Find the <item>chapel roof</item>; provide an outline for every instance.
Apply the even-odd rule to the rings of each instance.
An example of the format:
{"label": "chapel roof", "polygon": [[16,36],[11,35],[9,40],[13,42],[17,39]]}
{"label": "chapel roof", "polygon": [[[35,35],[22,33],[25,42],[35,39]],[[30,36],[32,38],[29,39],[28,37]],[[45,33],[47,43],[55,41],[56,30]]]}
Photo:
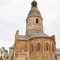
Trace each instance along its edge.
{"label": "chapel roof", "polygon": [[50,37],[50,36],[42,32],[41,32],[39,33],[38,33],[35,35],[27,37],[25,36],[19,35],[18,38],[20,40],[28,40],[35,37]]}

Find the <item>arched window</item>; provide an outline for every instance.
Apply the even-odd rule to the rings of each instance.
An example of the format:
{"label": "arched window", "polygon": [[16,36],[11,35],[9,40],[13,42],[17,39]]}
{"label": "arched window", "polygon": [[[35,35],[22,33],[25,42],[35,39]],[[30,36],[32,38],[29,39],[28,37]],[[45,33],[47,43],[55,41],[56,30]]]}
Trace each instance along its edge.
{"label": "arched window", "polygon": [[25,45],[25,51],[27,51],[27,45]]}
{"label": "arched window", "polygon": [[45,51],[45,45],[44,47],[44,53]]}
{"label": "arched window", "polygon": [[38,23],[38,20],[40,19],[36,19],[36,23]]}
{"label": "arched window", "polygon": [[54,52],[54,44],[52,44],[52,52]]}
{"label": "arched window", "polygon": [[46,51],[49,51],[49,45],[50,44],[46,43]]}
{"label": "arched window", "polygon": [[33,44],[31,44],[31,50],[34,51],[33,46]]}
{"label": "arched window", "polygon": [[36,4],[33,4],[33,8],[35,5]]}
{"label": "arched window", "polygon": [[41,47],[40,43],[37,43],[37,50],[40,51]]}

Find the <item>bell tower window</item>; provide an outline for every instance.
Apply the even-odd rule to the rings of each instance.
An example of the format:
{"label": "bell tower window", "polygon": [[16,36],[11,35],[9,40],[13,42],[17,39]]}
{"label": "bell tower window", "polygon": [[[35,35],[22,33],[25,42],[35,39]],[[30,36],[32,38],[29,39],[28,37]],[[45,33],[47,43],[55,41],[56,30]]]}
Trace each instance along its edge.
{"label": "bell tower window", "polygon": [[38,20],[40,19],[36,19],[36,23],[38,23]]}

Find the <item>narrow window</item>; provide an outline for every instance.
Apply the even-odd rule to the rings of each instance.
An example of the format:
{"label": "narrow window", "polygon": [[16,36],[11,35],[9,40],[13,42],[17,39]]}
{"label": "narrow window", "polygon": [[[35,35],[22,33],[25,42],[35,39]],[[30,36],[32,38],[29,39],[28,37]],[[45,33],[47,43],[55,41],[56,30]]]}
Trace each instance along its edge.
{"label": "narrow window", "polygon": [[35,6],[33,3],[33,8]]}
{"label": "narrow window", "polygon": [[1,53],[2,55],[2,52]]}
{"label": "narrow window", "polygon": [[33,44],[31,44],[31,48],[32,52],[34,49],[33,48]]}
{"label": "narrow window", "polygon": [[55,56],[55,59],[57,60],[57,56]]}
{"label": "narrow window", "polygon": [[25,51],[27,51],[27,45],[25,45]]}
{"label": "narrow window", "polygon": [[52,52],[54,52],[54,45],[52,43]]}
{"label": "narrow window", "polygon": [[46,43],[46,51],[49,51],[49,45],[50,44]]}
{"label": "narrow window", "polygon": [[1,57],[2,59],[2,56]]}
{"label": "narrow window", "polygon": [[4,57],[5,59],[5,56]]}
{"label": "narrow window", "polygon": [[36,19],[36,23],[38,23],[38,19]]}
{"label": "narrow window", "polygon": [[38,43],[37,46],[37,50],[40,51],[40,43]]}
{"label": "narrow window", "polygon": [[44,47],[44,53],[45,51],[45,45]]}

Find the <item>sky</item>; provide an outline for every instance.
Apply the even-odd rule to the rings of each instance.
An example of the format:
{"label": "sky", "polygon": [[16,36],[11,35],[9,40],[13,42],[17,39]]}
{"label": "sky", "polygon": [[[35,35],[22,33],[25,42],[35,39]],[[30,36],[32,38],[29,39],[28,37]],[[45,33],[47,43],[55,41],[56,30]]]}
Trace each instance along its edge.
{"label": "sky", "polygon": [[[2,47],[6,47],[4,48],[9,49],[9,47],[10,47],[14,44],[15,40],[15,36],[16,30],[19,30],[19,34],[21,35],[25,35],[26,27],[26,19],[31,8],[31,2],[34,0],[0,0],[0,49]],[[43,20],[44,32],[50,36],[55,35],[56,41],[56,47],[59,48],[60,48],[60,0],[36,0],[38,4],[38,8],[42,16]]]}

